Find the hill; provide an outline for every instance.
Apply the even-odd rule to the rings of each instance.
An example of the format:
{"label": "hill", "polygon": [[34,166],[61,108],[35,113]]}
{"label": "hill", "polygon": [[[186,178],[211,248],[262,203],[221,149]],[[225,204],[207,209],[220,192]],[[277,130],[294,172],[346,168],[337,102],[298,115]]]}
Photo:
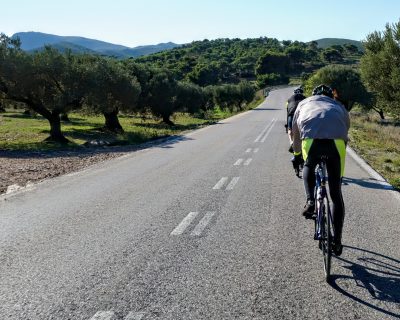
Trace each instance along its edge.
{"label": "hill", "polygon": [[[361,56],[360,52],[353,53],[343,48],[342,53],[332,54],[331,50],[322,49],[313,42],[306,43],[297,41],[280,41],[274,38],[260,37],[261,38],[233,39],[226,38],[211,40],[195,41],[189,44],[185,44],[178,48],[136,58],[135,61],[159,68],[170,70],[178,80],[189,80],[201,86],[214,85],[225,83],[238,83],[243,80],[252,81],[256,80],[261,84],[274,84],[289,81],[289,77],[299,78],[304,77],[325,65],[332,63],[356,64]],[[343,39],[343,43],[349,43],[349,40]]]}
{"label": "hill", "polygon": [[364,50],[364,49],[361,41],[352,40],[348,39],[330,38],[323,38],[321,39],[315,40],[320,48],[324,49],[334,45],[339,45],[350,44],[355,45],[362,53]]}
{"label": "hill", "polygon": [[155,53],[177,47],[180,45],[171,42],[154,45],[142,46],[131,48],[124,46],[87,38],[75,36],[61,36],[37,32],[21,32],[13,35],[12,38],[19,38],[21,41],[21,48],[26,51],[34,51],[43,49],[45,45],[51,45],[62,51],[69,49],[76,53],[95,53],[103,55],[114,56],[119,58],[138,57],[147,54]]}

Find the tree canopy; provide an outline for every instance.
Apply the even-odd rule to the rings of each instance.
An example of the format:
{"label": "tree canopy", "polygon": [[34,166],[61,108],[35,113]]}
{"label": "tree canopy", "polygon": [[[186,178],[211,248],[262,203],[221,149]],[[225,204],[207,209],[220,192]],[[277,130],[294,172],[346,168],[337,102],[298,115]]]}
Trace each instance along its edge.
{"label": "tree canopy", "polygon": [[399,118],[400,118],[400,22],[391,25],[387,24],[383,32],[376,31],[368,35],[364,44],[365,48],[365,53],[360,62],[360,67],[362,78],[370,90],[375,93],[378,109],[383,110]]}

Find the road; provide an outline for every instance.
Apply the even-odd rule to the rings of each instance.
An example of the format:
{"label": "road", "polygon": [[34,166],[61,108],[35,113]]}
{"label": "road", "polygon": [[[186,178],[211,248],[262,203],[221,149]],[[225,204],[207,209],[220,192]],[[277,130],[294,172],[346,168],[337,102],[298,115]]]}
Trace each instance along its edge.
{"label": "road", "polygon": [[400,201],[398,195],[375,178],[348,154],[343,189],[346,208],[343,256],[333,259],[333,283],[329,286],[324,280],[322,257],[312,236],[314,225],[299,214],[305,202],[302,181],[294,175],[289,159],[288,140],[283,127],[286,113],[284,105],[292,89],[274,90],[258,108],[216,124],[74,174],[51,179],[28,190],[0,197],[0,319],[143,320],[154,319],[400,319]]}

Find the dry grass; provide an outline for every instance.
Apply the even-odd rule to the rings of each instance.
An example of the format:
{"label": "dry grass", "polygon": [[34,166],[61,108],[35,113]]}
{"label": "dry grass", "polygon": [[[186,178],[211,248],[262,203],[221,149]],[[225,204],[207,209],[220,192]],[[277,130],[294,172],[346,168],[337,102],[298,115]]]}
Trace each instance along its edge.
{"label": "dry grass", "polygon": [[395,187],[400,190],[400,122],[393,120],[394,119],[381,121],[377,115],[371,114],[351,113],[352,125],[350,131],[350,144],[366,161]]}

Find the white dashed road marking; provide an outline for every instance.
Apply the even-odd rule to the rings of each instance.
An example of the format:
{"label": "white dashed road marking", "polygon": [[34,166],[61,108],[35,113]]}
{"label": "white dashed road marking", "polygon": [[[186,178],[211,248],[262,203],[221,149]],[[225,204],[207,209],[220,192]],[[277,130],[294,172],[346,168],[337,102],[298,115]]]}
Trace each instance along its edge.
{"label": "white dashed road marking", "polygon": [[210,222],[212,218],[215,214],[215,212],[207,212],[195,228],[191,233],[192,236],[200,236],[201,234]]}
{"label": "white dashed road marking", "polygon": [[193,221],[197,216],[198,214],[198,212],[190,212],[182,221],[171,233],[171,235],[181,235],[185,230]]}
{"label": "white dashed road marking", "polygon": [[[196,226],[192,228],[192,230],[190,234],[192,236],[200,236],[209,224],[216,213],[215,211],[208,211],[210,212],[206,212],[206,213]],[[176,236],[182,235],[189,227],[193,222],[198,215],[198,212],[190,212],[182,221],[171,233],[171,235]],[[131,319],[135,319],[137,318],[133,318]]]}
{"label": "white dashed road marking", "polygon": [[273,119],[263,130],[260,134],[259,137],[258,135],[254,142],[259,142],[262,137],[267,130],[271,127],[272,127],[273,123],[275,119]]}
{"label": "white dashed road marking", "polygon": [[110,311],[100,311],[96,313],[90,320],[111,320],[116,319],[114,312]]}
{"label": "white dashed road marking", "polygon": [[243,161],[243,159],[238,159],[234,164],[235,166],[239,166]]}
{"label": "white dashed road marking", "polygon": [[274,118],[271,123],[271,125],[268,130],[264,136],[261,140],[262,143],[265,142],[265,141],[267,137],[271,131],[275,123],[276,119]]}
{"label": "white dashed road marking", "polygon": [[234,186],[235,186],[239,179],[239,177],[234,177],[231,181],[226,188],[226,190],[233,190]]}
{"label": "white dashed road marking", "polygon": [[[96,313],[90,320],[112,320],[117,319],[115,313],[112,311],[100,311]],[[143,312],[131,312],[124,318],[122,319],[127,320],[140,320],[144,319],[145,313]]]}
{"label": "white dashed road marking", "polygon": [[[226,182],[227,182],[229,178],[227,177],[222,177],[213,188],[214,190],[218,190],[222,189]],[[226,187],[225,190],[232,190],[238,181],[239,179],[239,177],[233,177],[232,179]]]}
{"label": "white dashed road marking", "polygon": [[252,150],[253,149],[249,148],[246,150],[246,153],[250,153]]}
{"label": "white dashed road marking", "polygon": [[247,166],[251,163],[252,159],[253,158],[251,158],[247,159],[244,163],[244,166]]}
{"label": "white dashed road marking", "polygon": [[140,312],[130,312],[125,318],[124,320],[142,320],[144,318],[145,314],[146,313]]}
{"label": "white dashed road marking", "polygon": [[257,153],[259,150],[259,148],[255,148],[257,149],[254,149],[254,153]]}
{"label": "white dashed road marking", "polygon": [[221,189],[224,184],[228,181],[228,177],[224,177],[222,178],[221,178],[213,188],[214,190],[218,190]]}

